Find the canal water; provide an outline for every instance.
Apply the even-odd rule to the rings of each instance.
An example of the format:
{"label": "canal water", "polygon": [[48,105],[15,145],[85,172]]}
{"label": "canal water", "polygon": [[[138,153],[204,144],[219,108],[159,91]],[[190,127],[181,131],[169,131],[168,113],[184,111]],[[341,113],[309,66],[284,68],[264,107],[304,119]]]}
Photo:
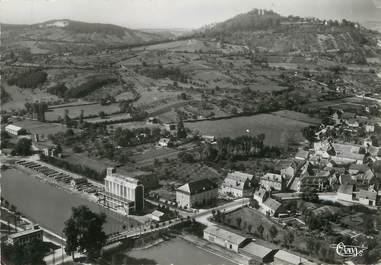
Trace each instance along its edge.
{"label": "canal water", "polygon": [[134,220],[128,220],[121,217],[117,217],[102,207],[81,197],[79,194],[71,193],[57,188],[34,177],[23,171],[13,168],[1,171],[1,196],[11,204],[15,205],[22,214],[44,227],[60,235],[64,227],[64,222],[71,216],[71,208],[80,205],[85,205],[95,212],[105,212],[107,216],[105,227],[105,233],[111,233],[116,232],[121,230],[124,224],[138,223]]}
{"label": "canal water", "polygon": [[149,248],[148,249],[127,251],[115,255],[113,259],[113,265],[152,265],[156,264],[165,265],[196,265],[233,265],[235,264],[221,257],[215,255],[195,246],[192,244],[181,239],[178,238]]}

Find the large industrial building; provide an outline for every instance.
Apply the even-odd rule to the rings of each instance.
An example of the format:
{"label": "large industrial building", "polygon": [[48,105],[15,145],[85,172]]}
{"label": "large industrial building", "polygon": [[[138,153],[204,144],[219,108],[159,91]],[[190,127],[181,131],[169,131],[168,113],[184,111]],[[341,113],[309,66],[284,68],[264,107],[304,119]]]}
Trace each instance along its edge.
{"label": "large industrial building", "polygon": [[143,210],[144,206],[144,187],[142,183],[137,179],[128,176],[117,174],[115,168],[107,168],[107,174],[105,180],[105,190],[101,193],[101,197],[100,202],[105,205],[105,206],[123,213],[125,214],[129,214],[132,212],[139,212]]}

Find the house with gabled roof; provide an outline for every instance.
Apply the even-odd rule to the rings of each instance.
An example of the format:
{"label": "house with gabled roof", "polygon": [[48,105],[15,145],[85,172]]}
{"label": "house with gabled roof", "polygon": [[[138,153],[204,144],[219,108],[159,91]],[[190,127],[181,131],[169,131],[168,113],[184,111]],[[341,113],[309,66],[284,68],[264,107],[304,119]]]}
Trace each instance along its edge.
{"label": "house with gabled roof", "polygon": [[229,172],[224,180],[224,181],[221,186],[221,192],[227,195],[234,197],[243,197],[251,195],[253,192],[253,188],[252,181],[254,176],[253,175],[237,171],[233,171],[235,172]]}
{"label": "house with gabled roof", "polygon": [[263,213],[271,216],[275,216],[280,212],[282,204],[276,200],[270,197],[270,192],[267,191],[263,188],[258,189],[260,190],[255,191],[253,198],[258,201],[260,208],[259,210]]}
{"label": "house with gabled roof", "polygon": [[176,189],[176,201],[178,206],[184,208],[195,208],[193,207],[209,204],[216,200],[218,196],[218,185],[214,182],[209,179],[205,178],[200,180],[193,181],[181,186]]}

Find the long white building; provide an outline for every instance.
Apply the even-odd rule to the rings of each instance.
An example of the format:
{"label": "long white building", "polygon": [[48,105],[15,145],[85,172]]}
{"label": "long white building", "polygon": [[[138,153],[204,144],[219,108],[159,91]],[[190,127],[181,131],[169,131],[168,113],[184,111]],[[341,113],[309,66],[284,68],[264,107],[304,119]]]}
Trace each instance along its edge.
{"label": "long white building", "polygon": [[107,174],[105,180],[105,190],[101,196],[103,197],[102,201],[106,206],[111,208],[122,212],[126,214],[130,214],[132,212],[139,212],[143,210],[144,206],[144,187],[142,183],[137,179],[119,174],[117,174],[115,168],[107,168]]}

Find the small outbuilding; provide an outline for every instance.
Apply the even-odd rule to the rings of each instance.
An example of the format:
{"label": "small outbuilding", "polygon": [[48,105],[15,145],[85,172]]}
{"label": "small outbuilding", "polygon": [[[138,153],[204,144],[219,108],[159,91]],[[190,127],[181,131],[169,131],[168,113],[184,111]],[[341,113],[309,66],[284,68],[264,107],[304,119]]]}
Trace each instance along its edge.
{"label": "small outbuilding", "polygon": [[16,136],[21,135],[26,133],[26,130],[23,128],[12,124],[8,124],[10,125],[5,126],[5,131],[10,134]]}
{"label": "small outbuilding", "polygon": [[217,226],[208,226],[204,231],[204,239],[205,239],[214,244],[220,245],[221,246],[227,249],[238,253],[238,249],[248,242],[252,240],[251,239],[229,231]]}
{"label": "small outbuilding", "polygon": [[292,265],[312,264],[313,264],[306,259],[299,256],[283,250],[279,250],[275,255],[274,258],[274,262],[275,264]]}
{"label": "small outbuilding", "polygon": [[251,242],[239,250],[240,253],[251,258],[251,260],[250,264],[263,263],[273,262],[274,256],[277,251],[277,249],[272,249],[256,243],[252,242]]}
{"label": "small outbuilding", "polygon": [[163,218],[165,214],[163,212],[156,210],[155,211],[151,213],[151,219],[158,222],[162,221]]}

